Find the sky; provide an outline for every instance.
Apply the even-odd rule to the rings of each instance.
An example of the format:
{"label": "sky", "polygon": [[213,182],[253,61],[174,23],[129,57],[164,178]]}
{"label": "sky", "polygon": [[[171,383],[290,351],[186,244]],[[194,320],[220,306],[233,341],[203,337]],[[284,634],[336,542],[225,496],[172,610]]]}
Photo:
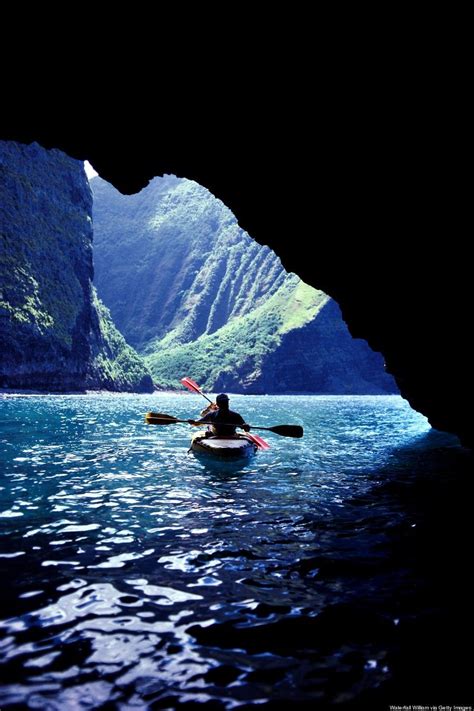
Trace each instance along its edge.
{"label": "sky", "polygon": [[98,175],[98,174],[93,167],[88,161],[84,161],[84,166],[86,174],[89,180],[94,177]]}

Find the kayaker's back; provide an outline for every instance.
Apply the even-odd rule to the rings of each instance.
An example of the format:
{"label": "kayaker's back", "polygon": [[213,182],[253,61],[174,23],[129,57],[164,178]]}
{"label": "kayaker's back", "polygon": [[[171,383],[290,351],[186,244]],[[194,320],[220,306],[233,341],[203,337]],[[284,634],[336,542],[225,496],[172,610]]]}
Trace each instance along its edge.
{"label": "kayaker's back", "polygon": [[239,427],[245,424],[245,421],[240,414],[227,409],[225,410],[220,408],[206,416],[206,422],[211,425],[213,434],[219,437],[233,437],[236,433],[236,427]]}

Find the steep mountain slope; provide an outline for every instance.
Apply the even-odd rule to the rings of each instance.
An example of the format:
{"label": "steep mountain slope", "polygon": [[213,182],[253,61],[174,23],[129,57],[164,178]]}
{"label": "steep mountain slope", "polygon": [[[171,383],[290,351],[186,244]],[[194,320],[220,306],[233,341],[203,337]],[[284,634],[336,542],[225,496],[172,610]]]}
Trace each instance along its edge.
{"label": "steep mountain slope", "polygon": [[341,317],[340,310],[336,303],[324,294],[306,285],[295,275],[289,275],[280,289],[263,305],[242,317],[234,319],[214,334],[202,336],[190,344],[168,346],[166,337],[147,360],[158,382],[174,387],[178,385],[177,374],[190,372],[206,390],[256,393],[382,394],[395,391],[389,375],[385,373],[380,355],[372,352],[364,341],[351,337]]}
{"label": "steep mountain slope", "polygon": [[56,150],[47,151],[36,144],[28,146],[0,141],[0,227],[1,249],[0,272],[0,387],[45,389],[58,391],[103,388],[118,390],[152,390],[153,386],[149,372],[141,359],[117,332],[107,311],[93,293],[91,192],[81,163]]}
{"label": "steep mountain slope", "polygon": [[125,197],[100,178],[92,179],[95,243],[94,256],[98,291],[127,339],[144,354],[155,378],[162,386],[178,387],[180,375],[187,373],[199,379],[206,388],[250,392],[378,393],[398,391],[394,381],[384,370],[381,356],[372,352],[365,342],[352,339],[341,317],[340,310],[324,293],[306,285],[295,275],[286,273],[276,255],[266,247],[259,245],[240,229],[232,213],[203,187],[191,181],[166,176],[154,179],[138,194]]}
{"label": "steep mountain slope", "polygon": [[174,342],[189,342],[206,333],[213,333],[230,319],[250,312],[273,294],[284,281],[286,274],[277,256],[267,248],[259,245],[240,229],[232,213],[203,187],[191,181],[166,176],[154,180],[138,194],[124,197],[110,185],[97,177],[91,181],[94,198],[93,208],[95,281],[100,295],[109,308],[117,326],[131,344],[141,350],[153,351],[152,342],[172,333]]}

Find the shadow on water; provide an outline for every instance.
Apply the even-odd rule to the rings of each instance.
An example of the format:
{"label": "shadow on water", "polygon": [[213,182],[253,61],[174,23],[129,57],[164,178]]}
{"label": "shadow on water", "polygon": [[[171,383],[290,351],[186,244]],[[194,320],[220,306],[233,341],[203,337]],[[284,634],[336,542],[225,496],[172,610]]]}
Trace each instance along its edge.
{"label": "shadow on water", "polygon": [[[327,517],[305,515],[302,526],[318,535],[317,553],[300,559],[280,570],[281,577],[290,585],[304,580],[313,606],[300,608],[297,615],[291,605],[260,602],[250,614],[207,626],[193,625],[187,632],[221,664],[227,650],[245,650],[246,654],[269,656],[267,664],[254,666],[246,681],[276,698],[264,705],[270,708],[295,701],[302,705],[318,702],[348,709],[383,709],[395,704],[467,703],[472,695],[471,655],[466,653],[472,634],[471,556],[473,483],[472,478],[472,454],[453,443],[444,447],[445,434],[432,431],[417,437],[408,445],[393,450],[390,464],[369,474],[375,485],[362,496],[348,498],[344,512]],[[204,677],[225,686],[239,677],[238,668],[229,663]],[[271,587],[267,572],[244,581],[250,587]]]}
{"label": "shadow on water", "polygon": [[[394,449],[389,465],[370,473],[375,485],[363,495],[349,498],[344,516],[313,523],[327,532],[334,530],[339,539],[350,539],[350,550],[342,548],[340,555],[333,546],[331,557],[323,554],[297,564],[298,572],[304,576],[317,569],[319,580],[337,579],[342,588],[357,591],[352,601],[330,606],[316,618],[314,639],[321,639],[319,627],[323,622],[323,640],[326,632],[334,646],[340,639],[343,646],[361,650],[361,642],[379,640],[384,651],[374,654],[373,669],[385,669],[388,675],[370,688],[362,690],[344,704],[349,708],[388,708],[390,704],[467,704],[472,698],[472,655],[467,652],[473,632],[471,578],[472,505],[474,490],[472,453],[459,447],[454,438],[432,430],[414,439],[409,445]],[[327,617],[333,626],[325,624]]]}
{"label": "shadow on water", "polygon": [[432,430],[407,447],[398,449],[392,466],[382,471],[384,483],[376,489],[376,502],[362,498],[352,500],[352,505],[365,507],[367,511],[384,508],[391,513],[394,523],[398,512],[402,513],[402,520],[390,527],[387,540],[380,549],[390,564],[398,566],[401,576],[405,570],[408,585],[394,589],[402,618],[398,627],[398,641],[392,657],[392,678],[385,691],[386,699],[407,704],[409,699],[417,698],[421,704],[466,703],[472,698],[471,655],[465,652],[472,638],[472,601],[470,568],[472,533],[472,506],[474,490],[472,453],[457,446],[435,446],[445,436]]}

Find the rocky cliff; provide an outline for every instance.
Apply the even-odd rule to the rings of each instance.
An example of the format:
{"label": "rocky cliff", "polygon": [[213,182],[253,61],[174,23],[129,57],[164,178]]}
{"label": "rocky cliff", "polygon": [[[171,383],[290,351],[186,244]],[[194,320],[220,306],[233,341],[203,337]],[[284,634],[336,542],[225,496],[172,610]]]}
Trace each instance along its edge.
{"label": "rocky cliff", "polygon": [[279,259],[272,251],[255,243],[238,225],[232,213],[206,189],[192,181],[166,176],[154,180],[137,195],[123,196],[109,184],[96,176],[91,182],[94,198],[93,210],[95,234],[94,243],[95,281],[101,297],[110,309],[116,325],[133,346],[150,353],[158,342],[166,336],[167,342],[184,343],[192,341],[204,334],[214,333],[232,318],[245,315],[260,305],[280,287],[286,275]]}
{"label": "rocky cliff", "polygon": [[116,390],[152,390],[151,377],[143,362],[116,330],[105,308],[92,291],[92,197],[82,163],[67,156],[59,150],[45,150],[35,143],[28,146],[0,140],[0,232],[1,246],[0,281],[0,388],[26,388],[57,391],[105,388]]}
{"label": "rocky cliff", "polygon": [[287,273],[275,253],[257,243],[241,229],[231,211],[206,189],[192,181],[166,176],[154,179],[138,195],[124,196],[99,177],[92,180],[95,240],[94,255],[97,288],[101,297],[110,309],[114,320],[129,341],[143,353],[156,380],[166,386],[179,387],[179,377],[187,372],[209,389],[226,389],[237,392],[397,393],[395,382],[384,370],[382,357],[372,352],[365,342],[352,340],[337,306],[324,293],[306,285],[295,275]]}

